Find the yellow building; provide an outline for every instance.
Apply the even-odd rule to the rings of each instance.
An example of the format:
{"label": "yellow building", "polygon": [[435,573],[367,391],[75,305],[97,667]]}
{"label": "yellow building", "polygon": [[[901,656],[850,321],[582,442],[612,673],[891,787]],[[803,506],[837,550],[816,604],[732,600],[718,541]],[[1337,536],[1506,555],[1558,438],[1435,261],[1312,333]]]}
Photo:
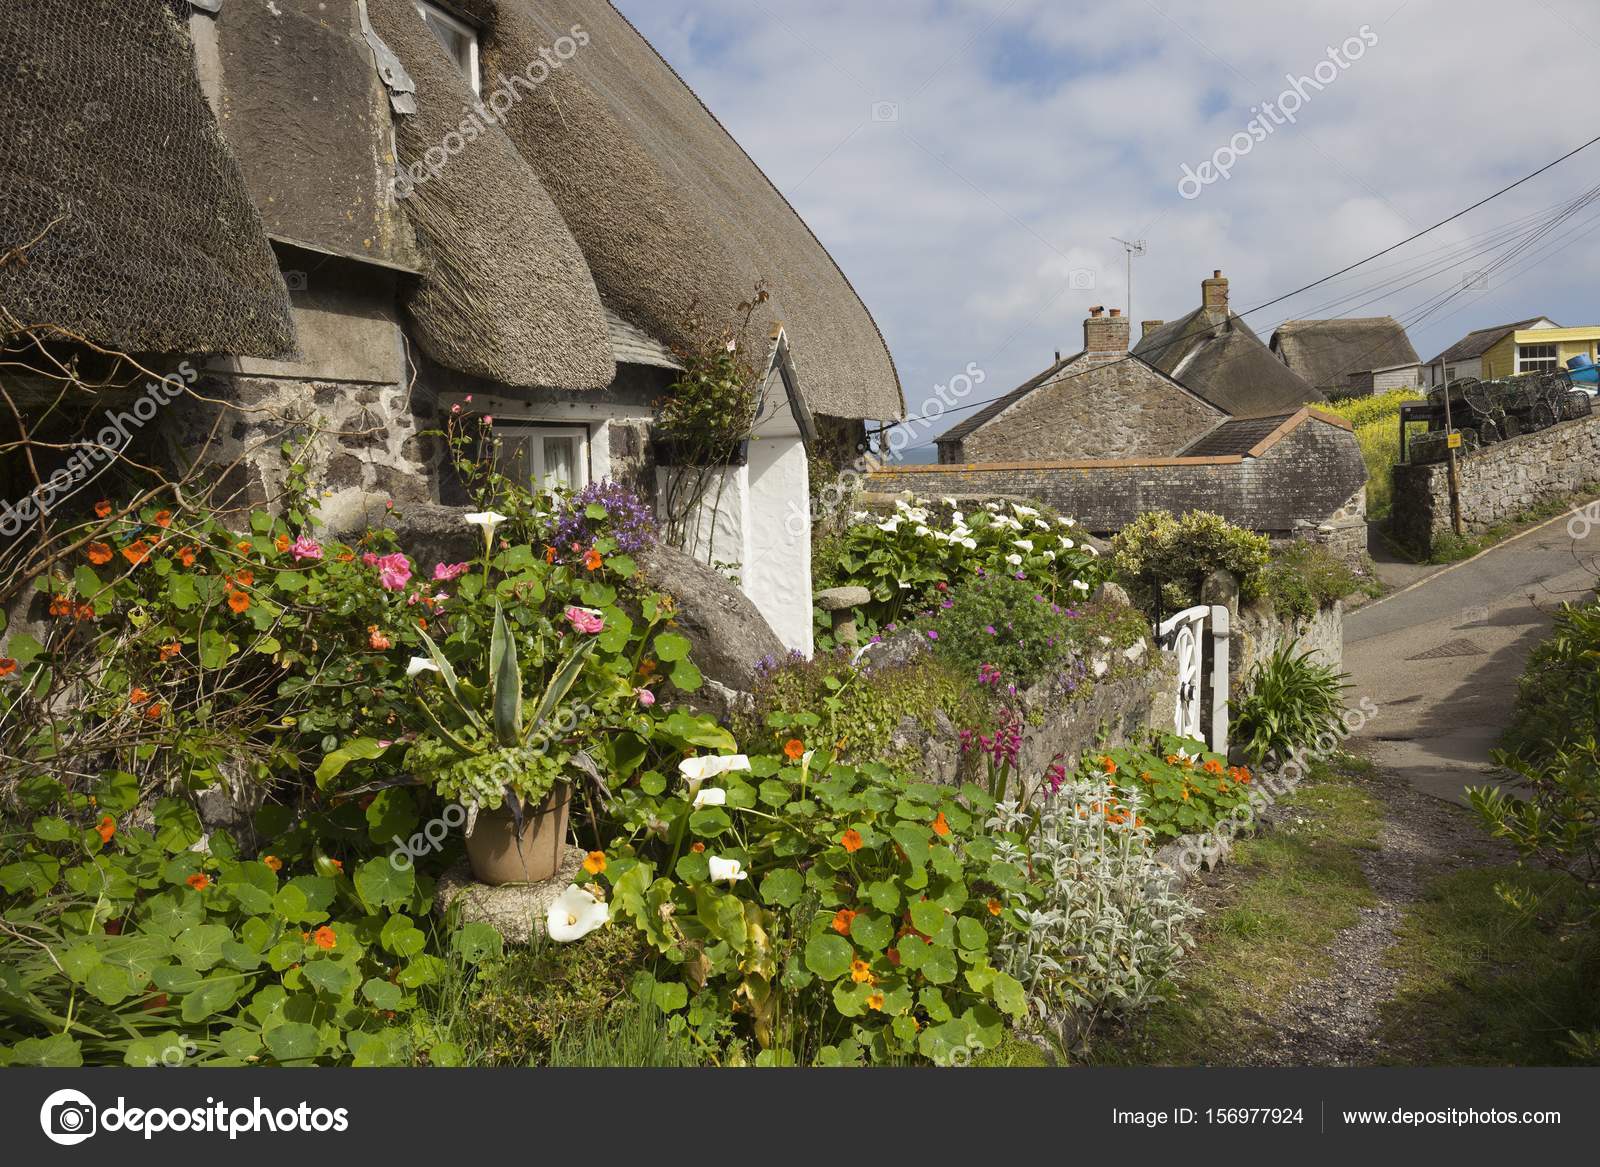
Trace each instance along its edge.
{"label": "yellow building", "polygon": [[1466,377],[1488,379],[1509,377],[1520,373],[1566,368],[1571,357],[1585,355],[1600,363],[1600,325],[1564,328],[1545,316],[1473,331],[1428,362],[1426,370],[1427,385],[1436,385],[1442,376],[1451,381]]}

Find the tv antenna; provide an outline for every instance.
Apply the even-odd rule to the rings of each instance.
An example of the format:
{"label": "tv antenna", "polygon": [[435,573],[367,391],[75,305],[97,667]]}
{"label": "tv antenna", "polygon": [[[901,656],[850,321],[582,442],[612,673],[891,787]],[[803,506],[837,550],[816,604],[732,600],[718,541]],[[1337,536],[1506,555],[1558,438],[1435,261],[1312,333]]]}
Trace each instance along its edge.
{"label": "tv antenna", "polygon": [[1127,315],[1132,328],[1134,319],[1133,306],[1133,293],[1132,262],[1135,257],[1142,256],[1146,253],[1146,240],[1142,239],[1132,240],[1127,240],[1116,237],[1110,237],[1123,246],[1127,256]]}

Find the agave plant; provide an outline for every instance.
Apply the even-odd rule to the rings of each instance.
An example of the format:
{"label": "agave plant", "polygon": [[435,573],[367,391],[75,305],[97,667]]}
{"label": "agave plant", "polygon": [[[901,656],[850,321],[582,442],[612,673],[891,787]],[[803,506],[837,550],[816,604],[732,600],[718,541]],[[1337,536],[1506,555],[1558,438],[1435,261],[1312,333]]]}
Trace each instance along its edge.
{"label": "agave plant", "polygon": [[417,706],[434,732],[413,745],[408,761],[445,797],[455,799],[470,809],[491,809],[507,805],[519,827],[528,810],[540,804],[562,777],[571,759],[561,756],[560,739],[572,724],[556,715],[597,641],[584,638],[556,668],[538,699],[525,699],[516,643],[502,606],[496,603],[484,682],[480,685],[458,674],[432,638],[421,632],[429,656],[413,658],[408,675],[437,678],[437,684],[421,683],[417,693]]}

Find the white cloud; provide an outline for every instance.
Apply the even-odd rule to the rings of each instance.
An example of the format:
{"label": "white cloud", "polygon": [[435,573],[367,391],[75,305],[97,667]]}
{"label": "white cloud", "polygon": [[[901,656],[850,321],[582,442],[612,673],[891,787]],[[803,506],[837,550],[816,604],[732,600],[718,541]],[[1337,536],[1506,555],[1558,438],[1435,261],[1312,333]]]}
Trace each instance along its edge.
{"label": "white cloud", "polygon": [[[974,360],[990,373],[982,394],[999,394],[1045,367],[1056,349],[1076,351],[1087,306],[1126,304],[1123,251],[1111,236],[1144,236],[1150,253],[1135,262],[1135,317],[1173,318],[1198,305],[1199,281],[1219,266],[1231,277],[1234,307],[1247,308],[1322,276],[1463,207],[1593,135],[1579,62],[1600,51],[1600,14],[1582,0],[1536,0],[1508,27],[1505,6],[1482,0],[1381,0],[1380,4],[1149,0],[1114,6],[1052,0],[911,0],[870,6],[838,0],[620,0],[620,6],[686,78],[805,217],[854,282],[888,338],[913,407],[953,371]],[[1600,179],[1599,147],[1387,261],[1249,318],[1263,337],[1285,315],[1406,313],[1487,261],[1443,255],[1435,282],[1405,288],[1399,276],[1432,252],[1568,198]],[[1470,328],[1543,312],[1567,323],[1592,322],[1586,272],[1600,257],[1600,230],[1517,279],[1455,300],[1411,333],[1426,358]],[[1199,165],[1286,87],[1285,73],[1306,76],[1365,24],[1378,39],[1295,115],[1192,202],[1176,194],[1182,164]],[[898,122],[873,121],[873,104],[897,103]],[[1072,287],[1074,269],[1093,270],[1094,288]]]}

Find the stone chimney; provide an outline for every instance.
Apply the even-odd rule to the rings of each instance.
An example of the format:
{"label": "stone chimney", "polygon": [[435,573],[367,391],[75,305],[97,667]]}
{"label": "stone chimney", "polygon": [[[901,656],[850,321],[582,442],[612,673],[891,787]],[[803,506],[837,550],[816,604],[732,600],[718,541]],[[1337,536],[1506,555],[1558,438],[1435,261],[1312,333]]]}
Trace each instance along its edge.
{"label": "stone chimney", "polygon": [[1146,320],[1141,322],[1141,341],[1152,333],[1165,325],[1166,321],[1158,319],[1156,320]]}
{"label": "stone chimney", "polygon": [[1228,282],[1220,270],[1214,270],[1213,277],[1202,282],[1202,307],[1208,311],[1225,315],[1229,312],[1228,297]]}
{"label": "stone chimney", "polygon": [[1111,308],[1108,316],[1103,306],[1094,306],[1089,311],[1089,315],[1084,322],[1084,351],[1086,359],[1095,360],[1115,359],[1127,355],[1129,343],[1129,320],[1122,316],[1121,309]]}

